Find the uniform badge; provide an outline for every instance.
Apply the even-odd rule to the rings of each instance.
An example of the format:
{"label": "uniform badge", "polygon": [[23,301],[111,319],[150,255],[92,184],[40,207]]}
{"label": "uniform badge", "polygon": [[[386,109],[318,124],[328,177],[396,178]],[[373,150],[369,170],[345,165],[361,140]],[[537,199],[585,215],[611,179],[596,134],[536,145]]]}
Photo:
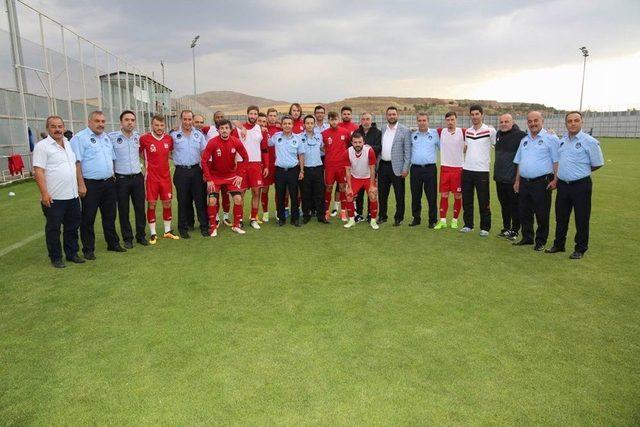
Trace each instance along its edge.
{"label": "uniform badge", "polygon": [[283,141],[282,140],[282,138],[280,137],[276,140],[279,142]]}
{"label": "uniform badge", "polygon": [[413,139],[416,140],[418,139],[418,136],[416,135],[414,135]]}
{"label": "uniform badge", "polygon": [[182,137],[183,136],[179,133],[177,134],[176,135],[176,139],[181,139]]}
{"label": "uniform badge", "polygon": [[90,142],[94,144],[96,143],[96,139],[92,137],[90,138]]}
{"label": "uniform badge", "polygon": [[232,148],[231,151],[232,154],[235,154],[236,150],[235,148]]}
{"label": "uniform badge", "polygon": [[528,141],[524,141],[523,146],[524,147],[526,147],[528,143]]}
{"label": "uniform badge", "polygon": [[216,155],[219,157],[221,157],[221,153],[222,154],[220,149],[217,149],[216,151]]}
{"label": "uniform badge", "polygon": [[328,140],[328,144],[331,144],[332,142],[332,137],[329,137]]}
{"label": "uniform badge", "polygon": [[341,140],[345,141],[343,140],[345,140],[345,136],[343,135],[341,135]]}
{"label": "uniform badge", "polygon": [[543,140],[539,140],[538,143],[538,145],[542,145],[543,144]]}
{"label": "uniform badge", "polygon": [[301,139],[303,143],[306,142],[306,138],[304,137],[302,138]]}
{"label": "uniform badge", "polygon": [[120,137],[117,138],[117,143],[120,144],[123,142],[122,138]]}
{"label": "uniform badge", "polygon": [[150,152],[156,152],[156,148],[154,144],[151,144],[150,147]]}
{"label": "uniform badge", "polygon": [[169,148],[169,145],[166,143],[164,143],[164,148],[167,149]]}
{"label": "uniform badge", "polygon": [[561,141],[560,143],[560,147],[562,147],[564,145],[564,141]]}
{"label": "uniform badge", "polygon": [[580,147],[582,146],[580,142],[579,142],[575,144],[576,149],[582,148]]}
{"label": "uniform badge", "polygon": [[430,133],[428,136],[429,141],[430,140],[432,140],[432,136]]}
{"label": "uniform badge", "polygon": [[198,140],[200,135],[198,134],[200,133],[194,133],[194,140]]}

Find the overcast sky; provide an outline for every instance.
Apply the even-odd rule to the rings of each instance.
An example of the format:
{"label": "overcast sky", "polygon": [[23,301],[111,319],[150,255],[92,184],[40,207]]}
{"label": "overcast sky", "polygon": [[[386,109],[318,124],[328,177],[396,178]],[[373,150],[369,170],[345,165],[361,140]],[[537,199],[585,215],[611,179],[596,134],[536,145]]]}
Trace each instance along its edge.
{"label": "overcast sky", "polygon": [[96,4],[80,0],[26,0],[29,4],[49,14],[88,38],[119,54],[125,55],[143,71],[160,79],[160,59],[166,63],[166,83],[179,94],[191,93],[193,87],[190,42],[197,33],[201,37],[196,50],[198,92],[210,90],[230,90],[287,101],[332,101],[351,96],[400,96],[495,99],[505,101],[539,102],[562,108],[576,108],[579,101],[582,64],[579,46],[587,46],[592,55],[588,58],[584,105],[593,108],[640,107],[640,0],[581,1],[577,0],[501,1],[301,1],[297,0],[245,1],[135,1],[105,0]]}

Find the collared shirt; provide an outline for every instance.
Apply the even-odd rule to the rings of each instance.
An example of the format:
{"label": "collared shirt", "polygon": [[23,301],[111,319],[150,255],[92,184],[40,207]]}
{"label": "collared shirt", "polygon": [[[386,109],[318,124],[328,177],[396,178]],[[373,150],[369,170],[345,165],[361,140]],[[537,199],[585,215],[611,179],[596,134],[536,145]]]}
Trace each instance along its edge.
{"label": "collared shirt", "polygon": [[314,128],[314,132],[317,133],[322,133],[322,132],[330,127],[328,123],[328,122],[324,121],[321,125],[316,124],[316,125]]}
{"label": "collared shirt", "polygon": [[530,131],[521,141],[513,162],[519,165],[519,174],[524,178],[531,179],[554,173],[553,164],[558,162],[558,154],[559,140],[556,136],[543,129],[534,137],[532,137]]}
{"label": "collared shirt", "polygon": [[565,181],[573,181],[590,176],[592,167],[599,167],[604,165],[604,157],[598,140],[581,131],[572,138],[566,133],[560,141],[560,146],[558,150],[559,159],[558,162],[558,179]]}
{"label": "collared shirt", "polygon": [[495,146],[496,140],[496,129],[483,123],[477,130],[473,127],[467,128],[465,134],[465,146],[467,147],[463,164],[463,169],[471,171],[484,172],[489,172],[490,168],[490,157],[491,147]]}
{"label": "collared shirt", "polygon": [[192,166],[200,163],[201,159],[201,154],[206,146],[206,138],[200,131],[195,128],[191,128],[191,132],[188,136],[181,128],[176,131],[171,131],[170,136],[172,137],[174,146],[173,155],[174,164],[181,166]]}
{"label": "collared shirt", "polygon": [[114,176],[113,162],[115,159],[115,153],[108,135],[104,132],[97,136],[91,129],[87,127],[73,136],[70,142],[77,160],[81,165],[82,174],[85,179],[106,179]]}
{"label": "collared shirt", "polygon": [[320,133],[316,132],[310,137],[307,132],[300,135],[303,146],[303,150],[305,158],[305,167],[313,167],[322,165],[322,156],[323,154],[320,149],[323,145],[322,136]]}
{"label": "collared shirt", "polygon": [[397,123],[392,126],[388,124],[386,130],[383,134],[382,139],[382,150],[380,156],[382,160],[387,161],[391,161],[391,151],[393,143],[397,129]]}
{"label": "collared shirt", "polygon": [[269,139],[269,146],[275,146],[276,154],[275,167],[290,168],[297,166],[299,164],[298,155],[300,154],[304,154],[304,147],[301,141],[301,134],[292,134],[289,136],[285,136],[283,132],[278,132]]}
{"label": "collared shirt", "polygon": [[428,129],[424,132],[416,131],[412,133],[411,138],[412,144],[411,165],[418,165],[435,164],[437,160],[437,152],[440,148],[440,143],[438,134],[436,129]]}
{"label": "collared shirt", "polygon": [[50,135],[36,144],[33,153],[33,166],[44,169],[47,190],[52,199],[57,200],[66,200],[73,199],[78,197],[78,188],[76,172],[76,157],[69,141],[65,138],[63,139],[65,147],[60,146]]}
{"label": "collared shirt", "polygon": [[109,132],[108,136],[114,148],[116,158],[115,161],[115,172],[118,174],[129,175],[141,173],[141,168],[139,158],[139,147],[140,149],[139,135],[135,130],[130,137],[126,137],[122,131]]}

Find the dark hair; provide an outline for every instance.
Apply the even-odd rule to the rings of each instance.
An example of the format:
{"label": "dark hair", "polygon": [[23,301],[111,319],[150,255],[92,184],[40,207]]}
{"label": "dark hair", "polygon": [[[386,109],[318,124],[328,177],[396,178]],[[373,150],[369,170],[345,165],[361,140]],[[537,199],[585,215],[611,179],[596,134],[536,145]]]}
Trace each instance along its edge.
{"label": "dark hair", "polygon": [[193,117],[193,113],[194,114],[192,110],[186,109],[184,110],[182,110],[180,114],[180,118],[182,119],[184,114],[189,113],[191,113]]}
{"label": "dark hair", "polygon": [[328,118],[331,119],[335,119],[339,118],[339,117],[338,113],[334,111],[330,111],[328,114]]}
{"label": "dark hair", "polygon": [[233,129],[233,127],[230,120],[226,119],[223,119],[218,123],[217,128],[220,129],[220,127],[227,125],[231,129]]}
{"label": "dark hair", "polygon": [[420,111],[417,113],[417,117],[421,116],[429,118],[429,117],[428,113],[423,111]]}
{"label": "dark hair", "polygon": [[325,110],[325,107],[321,105],[316,105],[314,109],[314,113],[315,113],[319,110]]}
{"label": "dark hair", "polygon": [[566,122],[569,115],[574,114],[578,114],[582,120],[582,116],[581,112],[577,111],[569,111],[565,116],[565,122]]}
{"label": "dark hair", "polygon": [[165,121],[165,117],[157,114],[152,117],[152,123],[154,120],[164,123]]}
{"label": "dark hair", "polygon": [[265,113],[261,112],[259,112],[258,115],[260,117],[265,117],[266,119],[267,115]]}
{"label": "dark hair", "polygon": [[450,111],[445,114],[445,118],[447,118],[453,116],[457,118],[457,113],[453,111]]}
{"label": "dark hair", "polygon": [[136,118],[136,114],[133,111],[129,110],[126,110],[122,111],[119,117],[119,119],[121,122],[123,118],[126,114],[130,114],[134,116],[134,118]]}
{"label": "dark hair", "polygon": [[360,138],[364,139],[364,135],[358,131],[355,131],[351,136],[351,138],[352,140],[356,138]]}
{"label": "dark hair", "polygon": [[251,106],[247,107],[247,115],[250,111],[254,111],[254,110],[258,112],[259,114],[259,107],[255,105],[249,105]]}
{"label": "dark hair", "polygon": [[315,117],[313,115],[309,114],[308,114],[304,117],[303,122],[306,122],[307,119],[313,119],[315,123]]}
{"label": "dark hair", "polygon": [[352,108],[349,106],[343,106],[340,111],[341,113],[345,111],[348,111],[353,112]]}
{"label": "dark hair", "polygon": [[284,115],[281,119],[281,123],[282,122],[285,120],[291,120],[293,123],[293,119],[292,116],[288,115]]}
{"label": "dark hair", "polygon": [[390,110],[395,110],[397,113],[398,109],[394,106],[389,106],[386,110],[387,114]]}
{"label": "dark hair", "polygon": [[289,113],[290,117],[292,114],[292,110],[294,106],[298,108],[300,111],[300,115],[302,115],[302,108],[300,104],[298,103],[292,103],[289,109],[288,115]]}
{"label": "dark hair", "polygon": [[272,112],[275,112],[276,114],[278,113],[277,109],[276,109],[272,107],[271,107],[267,109],[267,115]]}
{"label": "dark hair", "polygon": [[473,111],[479,111],[481,115],[482,113],[483,115],[483,108],[481,105],[477,104],[474,104],[469,107],[469,111],[470,113]]}

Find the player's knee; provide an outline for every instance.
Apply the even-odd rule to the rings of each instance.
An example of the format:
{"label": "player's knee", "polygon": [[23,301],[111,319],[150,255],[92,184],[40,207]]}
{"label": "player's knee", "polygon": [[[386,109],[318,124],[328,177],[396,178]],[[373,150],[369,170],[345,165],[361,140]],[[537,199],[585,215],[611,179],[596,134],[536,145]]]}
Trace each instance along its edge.
{"label": "player's knee", "polygon": [[455,199],[460,199],[462,198],[462,194],[460,193],[455,193],[454,196]]}
{"label": "player's knee", "polygon": [[162,204],[164,208],[170,208],[171,206],[171,200],[167,200],[169,201],[162,201]]}
{"label": "player's knee", "polygon": [[239,194],[235,194],[237,195],[233,195],[233,200],[234,204],[238,205],[242,204],[242,196]]}
{"label": "player's knee", "polygon": [[442,192],[441,195],[442,198],[448,198],[449,196],[449,192]]}

